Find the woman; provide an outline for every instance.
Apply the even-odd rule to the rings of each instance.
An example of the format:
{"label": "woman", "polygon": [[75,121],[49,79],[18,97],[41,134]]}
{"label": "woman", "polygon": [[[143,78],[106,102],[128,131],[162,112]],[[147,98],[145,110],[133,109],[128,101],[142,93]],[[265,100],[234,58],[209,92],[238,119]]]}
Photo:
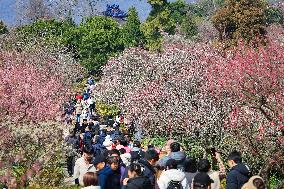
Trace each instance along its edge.
{"label": "woman", "polygon": [[97,175],[93,172],[88,172],[84,174],[83,178],[83,182],[85,187],[82,189],[100,189],[100,186],[98,186],[98,179]]}
{"label": "woman", "polygon": [[142,167],[138,164],[134,163],[130,165],[128,169],[128,174],[129,178],[125,178],[123,181],[123,185],[122,189],[153,189],[152,185],[151,184],[151,180],[150,182],[149,178],[143,176],[143,174]]}
{"label": "woman", "polygon": [[262,178],[258,176],[253,176],[253,178],[252,176],[246,184],[243,184],[245,185],[241,188],[244,189],[263,189],[267,188],[265,186],[265,184]]}

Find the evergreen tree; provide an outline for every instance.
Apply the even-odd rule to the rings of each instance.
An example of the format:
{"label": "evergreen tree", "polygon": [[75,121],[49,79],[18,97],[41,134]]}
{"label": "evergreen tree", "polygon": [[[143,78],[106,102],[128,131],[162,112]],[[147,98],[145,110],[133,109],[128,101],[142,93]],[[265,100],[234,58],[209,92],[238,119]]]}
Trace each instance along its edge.
{"label": "evergreen tree", "polygon": [[266,22],[265,13],[266,3],[262,0],[225,0],[225,6],[218,11],[213,17],[212,20],[214,25],[218,31],[221,40],[225,40],[228,39],[235,43],[239,38],[243,38],[249,41],[257,36],[258,37],[262,37],[265,33],[265,20]]}
{"label": "evergreen tree", "polygon": [[124,41],[125,48],[126,47],[133,47],[137,46],[143,42],[143,34],[140,28],[141,23],[140,22],[138,15],[138,13],[134,7],[133,7],[129,9],[129,10],[127,18],[127,22],[123,25],[121,34]]}
{"label": "evergreen tree", "polygon": [[0,34],[4,34],[8,32],[8,30],[6,26],[3,21],[0,21]]}

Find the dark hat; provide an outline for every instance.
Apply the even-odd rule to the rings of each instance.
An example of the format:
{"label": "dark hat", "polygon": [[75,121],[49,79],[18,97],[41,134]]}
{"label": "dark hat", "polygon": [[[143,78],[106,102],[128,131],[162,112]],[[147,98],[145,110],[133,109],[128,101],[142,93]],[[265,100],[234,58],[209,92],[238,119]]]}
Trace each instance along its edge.
{"label": "dark hat", "polygon": [[210,178],[208,174],[203,172],[199,172],[201,173],[196,174],[193,180],[193,185],[195,186],[202,187],[206,187],[212,185],[210,184],[215,182]]}
{"label": "dark hat", "polygon": [[103,156],[99,155],[99,156],[94,157],[92,162],[94,166],[98,165],[100,163],[105,162],[105,158]]}

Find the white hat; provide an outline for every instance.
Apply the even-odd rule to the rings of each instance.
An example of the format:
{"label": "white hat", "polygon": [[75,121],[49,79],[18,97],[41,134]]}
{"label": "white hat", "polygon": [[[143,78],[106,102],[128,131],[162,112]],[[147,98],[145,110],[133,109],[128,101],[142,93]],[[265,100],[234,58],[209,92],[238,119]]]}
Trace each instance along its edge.
{"label": "white hat", "polygon": [[103,143],[103,147],[104,146],[109,150],[113,149],[112,148],[113,142],[109,140],[105,140]]}
{"label": "white hat", "polygon": [[129,166],[131,162],[131,154],[129,153],[123,153],[125,154],[121,154],[120,157],[123,163],[127,166]]}

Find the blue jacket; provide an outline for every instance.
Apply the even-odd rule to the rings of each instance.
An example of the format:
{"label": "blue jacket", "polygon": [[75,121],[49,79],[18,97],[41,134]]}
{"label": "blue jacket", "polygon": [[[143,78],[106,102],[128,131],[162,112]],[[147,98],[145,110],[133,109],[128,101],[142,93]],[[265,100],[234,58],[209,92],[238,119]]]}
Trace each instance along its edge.
{"label": "blue jacket", "polygon": [[113,182],[111,181],[113,174],[114,176],[114,173],[112,169],[108,166],[105,166],[103,169],[97,172],[99,180],[99,184],[101,188],[102,189],[111,189],[113,188],[109,188],[108,183]]}
{"label": "blue jacket", "polygon": [[83,138],[84,144],[86,146],[91,146],[92,144],[92,133],[90,131],[86,131]]}
{"label": "blue jacket", "polygon": [[248,168],[244,164],[240,163],[233,167],[229,172],[226,179],[226,189],[241,189],[242,186],[249,180],[249,176],[250,172]]}

